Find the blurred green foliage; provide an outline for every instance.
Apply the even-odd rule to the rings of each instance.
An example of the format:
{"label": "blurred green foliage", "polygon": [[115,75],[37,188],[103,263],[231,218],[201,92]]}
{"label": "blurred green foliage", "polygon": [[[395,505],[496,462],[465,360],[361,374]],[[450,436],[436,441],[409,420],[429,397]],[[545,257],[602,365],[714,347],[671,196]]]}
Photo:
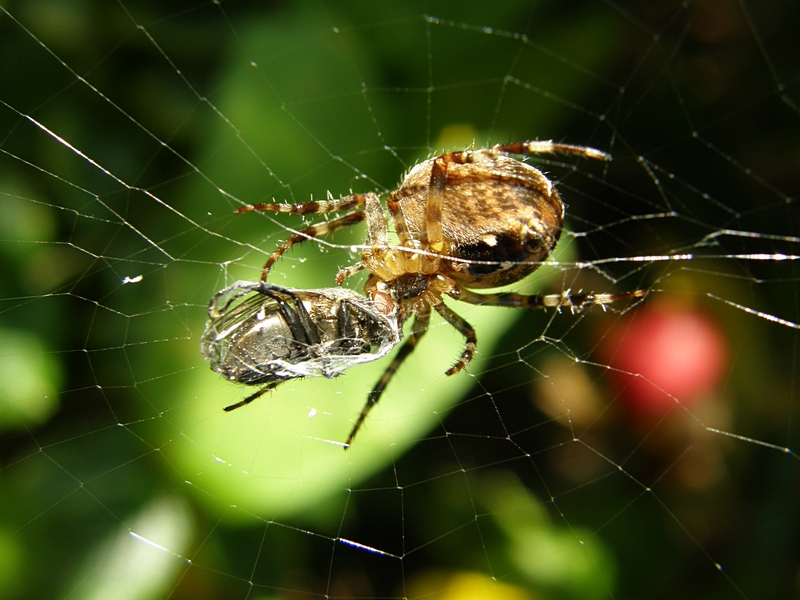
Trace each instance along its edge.
{"label": "blurred green foliage", "polygon": [[[795,416],[796,332],[704,301],[710,291],[774,314],[797,315],[797,280],[775,263],[707,262],[698,271],[654,264],[643,270],[610,263],[603,271],[626,287],[649,285],[720,312],[744,367],[731,372],[723,398],[724,414],[694,414],[691,425],[658,424],[639,432],[618,415],[601,366],[591,363],[594,341],[616,316],[528,314],[474,307],[458,309],[478,330],[480,354],[469,374],[449,379],[442,374],[460,350],[461,338],[446,326],[434,326],[347,453],[339,446],[385,363],[370,365],[334,381],[289,382],[248,409],[225,415],[219,410],[247,393],[212,374],[196,351],[209,297],[233,279],[257,279],[266,256],[300,221],[290,216],[232,215],[238,205],[272,200],[295,202],[358,191],[390,192],[409,166],[444,150],[536,137],[590,144],[615,153],[610,166],[544,162],[568,203],[570,230],[558,251],[565,261],[710,249],[717,254],[792,251],[778,236],[797,232],[797,210],[785,195],[797,190],[796,122],[797,49],[788,33],[798,8],[775,0],[758,7],[749,35],[735,3],[624,2],[619,4],[538,2],[188,2],[27,0],[0,4],[0,274],[4,283],[0,330],[0,451],[0,598],[53,597],[207,598],[333,596],[465,594],[490,579],[497,597],[519,598],[791,596],[798,584],[797,462],[791,454],[711,435],[698,422],[797,449],[797,433],[785,423]],[[353,262],[363,230],[336,233],[331,245],[308,243],[283,259],[272,280],[296,287],[326,287],[339,266]],[[534,389],[566,390],[543,364],[565,354],[604,400],[586,423],[554,417],[528,400]],[[545,267],[519,288],[526,293],[609,284],[603,277]],[[705,238],[728,228],[760,232],[760,240]],[[630,216],[664,213],[663,218],[638,221]]]}

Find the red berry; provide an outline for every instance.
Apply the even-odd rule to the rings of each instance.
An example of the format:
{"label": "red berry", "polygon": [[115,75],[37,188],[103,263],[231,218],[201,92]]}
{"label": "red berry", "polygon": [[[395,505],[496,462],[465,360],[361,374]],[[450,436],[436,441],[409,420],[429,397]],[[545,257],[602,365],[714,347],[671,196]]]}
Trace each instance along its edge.
{"label": "red berry", "polygon": [[675,303],[656,303],[633,311],[619,321],[599,343],[599,354],[604,363],[612,368],[611,376],[625,405],[634,416],[649,418],[662,416],[671,408],[677,407],[676,400],[685,407],[705,398],[718,386],[727,365],[727,344],[717,323],[706,314],[695,308]]}

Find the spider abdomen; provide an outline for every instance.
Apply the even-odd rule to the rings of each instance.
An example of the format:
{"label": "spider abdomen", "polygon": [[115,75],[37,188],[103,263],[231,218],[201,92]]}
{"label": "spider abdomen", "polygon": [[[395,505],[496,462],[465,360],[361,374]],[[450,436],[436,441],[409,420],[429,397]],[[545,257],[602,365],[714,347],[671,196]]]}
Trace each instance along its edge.
{"label": "spider abdomen", "polygon": [[[439,272],[468,287],[475,288],[497,287],[518,281],[533,272],[549,257],[560,236],[564,215],[564,207],[554,186],[538,169],[510,157],[498,156],[475,158],[474,162],[448,163],[441,212],[441,224],[445,250],[455,261],[443,261]],[[427,209],[433,161],[429,160],[418,165],[410,171],[398,190],[391,195],[388,205],[400,235],[404,228],[409,238],[427,243],[428,214]]]}

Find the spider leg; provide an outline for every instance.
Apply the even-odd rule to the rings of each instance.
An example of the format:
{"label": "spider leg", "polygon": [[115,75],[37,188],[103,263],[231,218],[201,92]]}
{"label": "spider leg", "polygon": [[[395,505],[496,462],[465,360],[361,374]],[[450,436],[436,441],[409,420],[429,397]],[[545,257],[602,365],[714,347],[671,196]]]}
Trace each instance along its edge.
{"label": "spider leg", "polygon": [[[367,225],[367,235],[366,244],[368,247],[364,254],[371,254],[371,250],[379,250],[388,248],[388,229],[384,212],[379,200],[377,196],[373,194],[365,194],[365,206],[363,211]],[[342,285],[344,280],[367,268],[368,267],[363,260],[355,264],[339,270],[335,278],[336,285]]]}
{"label": "spider leg", "polygon": [[352,194],[342,198],[336,199],[329,197],[329,200],[319,201],[312,201],[301,203],[292,204],[278,203],[266,203],[251,205],[246,205],[237,209],[235,213],[239,214],[247,212],[264,212],[262,211],[296,214],[322,214],[347,210],[363,205],[366,194]]}
{"label": "spider leg", "polygon": [[489,149],[476,151],[475,153],[492,154],[499,152],[509,154],[532,154],[551,153],[574,154],[581,155],[593,159],[607,161],[611,161],[611,156],[604,152],[594,148],[576,145],[553,142],[552,140],[535,140],[531,141],[516,142],[502,145],[497,145]]}
{"label": "spider leg", "polygon": [[344,227],[357,224],[363,221],[365,217],[364,211],[360,210],[349,213],[338,218],[308,227],[293,234],[276,249],[267,261],[262,271],[261,281],[266,281],[269,271],[275,262],[287,251],[295,245],[309,240],[315,238],[320,237]]}
{"label": "spider leg", "polygon": [[369,193],[364,195],[364,210],[366,215],[367,227],[367,238],[366,243],[371,246],[386,247],[388,244],[388,229],[384,212],[379,199],[375,194]]}
{"label": "spider leg", "polygon": [[442,210],[447,182],[447,172],[449,163],[465,164],[475,162],[476,156],[483,156],[482,151],[460,151],[444,154],[434,159],[432,164],[430,181],[428,189],[426,209],[426,229],[428,246],[435,252],[441,252],[445,250],[442,223]]}
{"label": "spider leg", "polygon": [[246,405],[257,399],[268,391],[270,391],[280,383],[280,380],[271,382],[260,389],[253,394],[234,404],[228,406],[223,409],[226,413]]}
{"label": "spider leg", "polygon": [[436,252],[444,251],[444,240],[442,224],[442,210],[445,194],[447,174],[447,165],[456,156],[463,153],[452,153],[440,156],[433,161],[431,172],[430,184],[428,190],[426,209],[426,221],[427,239],[429,247]]}
{"label": "spider leg", "polygon": [[454,299],[476,305],[513,307],[568,307],[575,311],[581,310],[587,306],[594,305],[605,305],[626,300],[641,298],[647,294],[646,290],[639,290],[617,293],[591,293],[571,294],[567,291],[561,294],[539,295],[523,295],[515,293],[489,294],[479,294],[457,287],[447,293]]}
{"label": "spider leg", "polygon": [[[260,204],[243,206],[237,209],[236,213],[267,211],[296,214],[323,214],[350,209],[366,205],[377,205],[380,211],[380,203],[377,197],[371,193],[364,194],[352,194],[343,198],[294,204]],[[281,256],[293,246],[311,239],[323,236],[344,227],[356,224],[367,219],[369,224],[371,218],[361,209],[353,211],[335,219],[308,227],[295,233],[275,250],[266,263],[262,271],[261,281],[265,281],[272,266]]]}
{"label": "spider leg", "polygon": [[445,374],[449,376],[456,374],[468,365],[472,360],[477,343],[476,333],[473,327],[464,319],[440,301],[439,303],[433,304],[433,308],[451,325],[459,331],[466,339],[465,347],[461,356],[454,366],[447,370]]}
{"label": "spider leg", "polygon": [[335,278],[335,284],[341,286],[344,280],[352,276],[365,269],[366,265],[362,262],[360,262],[345,268],[339,270]]}
{"label": "spider leg", "polygon": [[396,355],[381,377],[368,397],[367,402],[350,433],[343,448],[347,449],[351,444],[356,434],[362,425],[370,411],[378,401],[388,384],[403,362],[414,349],[419,341],[428,330],[430,311],[418,311],[415,316],[411,334],[405,341]]}

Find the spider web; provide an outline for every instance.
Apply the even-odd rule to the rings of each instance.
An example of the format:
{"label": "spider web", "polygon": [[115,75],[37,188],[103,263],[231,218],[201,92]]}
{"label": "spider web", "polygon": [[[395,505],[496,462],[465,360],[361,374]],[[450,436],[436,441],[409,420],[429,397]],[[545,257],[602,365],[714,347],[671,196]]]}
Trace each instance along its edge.
{"label": "spider web", "polygon": [[[0,5],[0,228],[3,299],[0,315],[0,449],[0,598],[128,598],[473,597],[520,598],[794,597],[798,592],[798,327],[798,80],[797,7],[788,2],[613,2],[407,3],[392,7],[375,2],[274,4],[191,1],[175,4],[31,1]],[[240,411],[221,411],[252,391],[223,381],[205,365],[197,349],[211,294],[237,280],[257,280],[268,253],[305,221],[292,215],[232,214],[241,204],[315,199],[373,190],[385,196],[415,163],[447,151],[527,139],[550,139],[595,147],[614,155],[610,164],[559,155],[526,158],[556,182],[567,206],[567,228],[551,262],[511,289],[525,293],[649,291],[643,301],[581,311],[524,311],[449,303],[478,333],[478,354],[466,373],[445,377],[464,340],[435,315],[430,332],[400,370],[347,453],[340,446],[388,360],[353,368],[337,379],[289,381]],[[274,267],[271,282],[298,288],[331,287],[337,268],[356,262],[363,226],[294,248]],[[695,366],[716,375],[692,388],[689,374]],[[664,328],[674,334],[666,349],[653,342]]]}

